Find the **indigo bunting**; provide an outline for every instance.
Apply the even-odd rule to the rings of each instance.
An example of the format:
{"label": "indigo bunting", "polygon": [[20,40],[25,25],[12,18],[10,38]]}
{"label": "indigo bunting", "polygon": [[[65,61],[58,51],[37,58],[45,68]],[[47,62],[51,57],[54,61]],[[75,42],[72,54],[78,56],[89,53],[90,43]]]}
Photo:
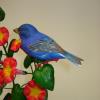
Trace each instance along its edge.
{"label": "indigo bunting", "polygon": [[83,59],[80,58],[70,53],[65,50],[60,46],[50,37],[41,32],[38,31],[33,25],[29,24],[24,24],[22,25],[18,28],[14,29],[14,32],[19,33],[20,38],[22,42],[21,47],[29,56],[42,60],[46,60],[49,61],[47,60],[61,59],[65,59],[65,58],[69,60],[70,61],[75,64],[80,65],[82,64]]}

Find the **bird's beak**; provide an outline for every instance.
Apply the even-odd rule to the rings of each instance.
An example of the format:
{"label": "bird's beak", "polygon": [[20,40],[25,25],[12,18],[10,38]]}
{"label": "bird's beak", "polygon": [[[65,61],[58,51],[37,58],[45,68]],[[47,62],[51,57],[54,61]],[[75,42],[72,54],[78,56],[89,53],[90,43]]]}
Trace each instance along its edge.
{"label": "bird's beak", "polygon": [[18,34],[20,33],[18,28],[13,29],[14,32]]}

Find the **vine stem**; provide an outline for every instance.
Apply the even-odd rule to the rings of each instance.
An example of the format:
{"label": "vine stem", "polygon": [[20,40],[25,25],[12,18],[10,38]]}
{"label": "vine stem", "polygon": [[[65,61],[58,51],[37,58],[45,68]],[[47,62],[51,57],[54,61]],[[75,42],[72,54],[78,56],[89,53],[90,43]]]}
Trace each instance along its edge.
{"label": "vine stem", "polygon": [[15,84],[14,79],[13,81],[13,87]]}
{"label": "vine stem", "polygon": [[5,56],[7,55],[5,54],[1,54]]}
{"label": "vine stem", "polygon": [[5,47],[7,48],[8,46],[8,42],[7,42]]}
{"label": "vine stem", "polygon": [[35,62],[34,63],[35,68],[36,70],[37,66]]}
{"label": "vine stem", "polygon": [[27,74],[33,74],[28,72],[27,72]]}
{"label": "vine stem", "polygon": [[6,89],[13,89],[11,88],[3,88]]}
{"label": "vine stem", "polygon": [[22,87],[23,87],[28,83],[26,83],[21,86]]}
{"label": "vine stem", "polygon": [[32,65],[30,65],[32,73],[33,73],[33,69]]}
{"label": "vine stem", "polygon": [[16,76],[15,74],[14,80],[12,82],[13,88],[15,84],[15,80]]}
{"label": "vine stem", "polygon": [[5,52],[6,56],[8,55],[5,45],[3,45],[3,48]]}

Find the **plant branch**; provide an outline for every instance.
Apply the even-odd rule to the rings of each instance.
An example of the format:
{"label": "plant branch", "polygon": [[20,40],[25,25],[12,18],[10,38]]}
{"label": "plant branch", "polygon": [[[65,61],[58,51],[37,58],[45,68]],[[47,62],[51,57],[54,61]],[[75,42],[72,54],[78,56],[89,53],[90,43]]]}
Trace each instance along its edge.
{"label": "plant branch", "polygon": [[27,72],[26,74],[33,74],[28,72]]}
{"label": "plant branch", "polygon": [[16,74],[15,77],[13,81],[12,80],[13,86],[14,88],[15,82]]}
{"label": "plant branch", "polygon": [[7,48],[8,46],[8,42],[7,42],[5,47]]}
{"label": "plant branch", "polygon": [[15,83],[13,79],[13,87]]}
{"label": "plant branch", "polygon": [[7,55],[5,54],[1,54],[5,56]]}
{"label": "plant branch", "polygon": [[35,62],[34,63],[35,68],[36,70],[37,66]]}
{"label": "plant branch", "polygon": [[3,48],[5,52],[6,56],[8,55],[5,45],[3,45]]}
{"label": "plant branch", "polygon": [[11,88],[3,88],[6,89],[13,89]]}
{"label": "plant branch", "polygon": [[26,83],[21,86],[21,87],[25,86],[27,83]]}
{"label": "plant branch", "polygon": [[32,65],[30,65],[32,73],[33,73],[33,69]]}

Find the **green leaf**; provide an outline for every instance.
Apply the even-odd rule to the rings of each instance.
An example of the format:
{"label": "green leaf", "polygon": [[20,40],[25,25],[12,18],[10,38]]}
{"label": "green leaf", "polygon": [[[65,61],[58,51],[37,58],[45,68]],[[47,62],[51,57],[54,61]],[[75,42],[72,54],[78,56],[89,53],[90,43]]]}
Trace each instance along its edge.
{"label": "green leaf", "polygon": [[2,51],[0,51],[0,60],[1,62],[2,55]]}
{"label": "green leaf", "polygon": [[19,84],[15,84],[12,90],[12,100],[26,100],[26,99],[23,93],[23,88],[21,88]]}
{"label": "green leaf", "polygon": [[40,60],[36,58],[31,57],[27,55],[24,61],[24,67],[27,69],[31,64],[31,63],[35,62],[36,63],[41,63],[45,61],[46,60]]}
{"label": "green leaf", "polygon": [[37,83],[42,87],[47,89],[53,91],[54,87],[54,80],[55,82],[54,74],[54,70],[53,66],[49,64],[46,64],[42,67],[40,67],[35,70],[33,74],[33,77],[36,82]]}
{"label": "green leaf", "polygon": [[0,88],[0,96],[2,94],[3,90],[3,88]]}
{"label": "green leaf", "polygon": [[5,13],[3,9],[0,7],[0,21],[3,21],[5,17]]}
{"label": "green leaf", "polygon": [[3,100],[11,100],[11,93],[7,93]]}
{"label": "green leaf", "polygon": [[14,52],[9,49],[7,55],[9,57],[13,57],[14,53]]}
{"label": "green leaf", "polygon": [[30,66],[33,61],[33,58],[29,56],[26,56],[25,60],[24,61],[24,67],[27,68]]}

